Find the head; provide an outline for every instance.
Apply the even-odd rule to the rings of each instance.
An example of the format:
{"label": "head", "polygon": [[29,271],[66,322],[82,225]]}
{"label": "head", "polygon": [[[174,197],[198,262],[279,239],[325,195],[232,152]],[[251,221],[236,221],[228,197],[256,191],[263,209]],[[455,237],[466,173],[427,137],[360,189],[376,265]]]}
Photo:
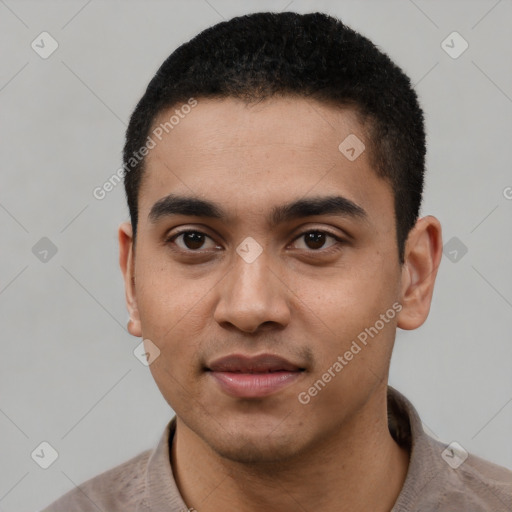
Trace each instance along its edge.
{"label": "head", "polygon": [[[174,130],[182,109],[189,110],[189,104],[198,98],[237,98],[249,103],[277,96],[303,97],[339,108],[349,109],[357,114],[365,135],[366,149],[375,173],[389,183],[393,190],[396,231],[396,248],[402,263],[406,238],[417,220],[421,205],[426,150],[423,114],[409,79],[396,65],[369,40],[332,17],[319,13],[301,15],[296,13],[260,13],[238,17],[207,29],[172,53],[161,66],[151,81],[132,115],[127,132],[124,150],[125,187],[132,225],[136,236],[138,217],[138,198],[146,163],[140,151],[147,143],[148,135],[157,143],[160,136]],[[155,118],[165,110],[175,115],[173,120],[165,119],[167,125],[158,130]]]}
{"label": "head", "polygon": [[[391,353],[397,327],[414,330],[427,318],[441,252],[440,223],[433,217],[418,219],[424,178],[425,138],[422,112],[407,76],[366,38],[326,14],[260,13],[232,19],[207,29],[171,54],[154,76],[130,119],[124,151],[125,185],[131,221],[119,227],[120,260],[125,279],[130,332],[161,352],[149,367],[160,389],[180,420],[197,438],[221,455],[238,460],[280,460],[303,452],[364,415],[376,414],[377,392],[385,389]],[[233,354],[249,356],[273,354],[287,359],[298,371],[285,387],[264,396],[234,396],[211,374],[216,359]]]}

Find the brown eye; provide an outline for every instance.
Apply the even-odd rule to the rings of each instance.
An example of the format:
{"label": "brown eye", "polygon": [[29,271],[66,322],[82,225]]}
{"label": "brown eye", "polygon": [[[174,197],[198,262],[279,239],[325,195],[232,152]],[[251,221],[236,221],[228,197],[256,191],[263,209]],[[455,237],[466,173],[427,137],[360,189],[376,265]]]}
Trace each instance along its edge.
{"label": "brown eye", "polygon": [[[197,231],[184,231],[173,236],[167,241],[170,243],[174,243],[181,249],[185,251],[197,251],[200,249],[205,249],[214,248],[217,246],[210,237],[204,233]],[[204,245],[208,240],[211,241],[211,247],[205,247]]]}
{"label": "brown eye", "polygon": [[[333,235],[329,233],[324,231],[315,230],[302,233],[296,240],[303,240],[304,242],[300,248],[300,246],[297,248],[304,249],[308,249],[313,251],[317,251],[320,249],[327,249],[335,245],[340,240]],[[335,242],[326,247],[323,246],[330,237]]]}

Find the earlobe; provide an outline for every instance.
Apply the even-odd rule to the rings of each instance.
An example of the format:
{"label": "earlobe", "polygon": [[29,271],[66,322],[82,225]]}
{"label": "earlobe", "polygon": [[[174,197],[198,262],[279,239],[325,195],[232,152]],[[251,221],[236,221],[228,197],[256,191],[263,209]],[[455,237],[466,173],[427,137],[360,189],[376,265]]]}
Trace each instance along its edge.
{"label": "earlobe", "polygon": [[120,225],[118,230],[119,250],[119,262],[125,285],[125,296],[128,312],[130,316],[127,326],[128,332],[134,336],[138,337],[142,336],[139,312],[137,305],[134,271],[133,232],[131,223],[125,222]]}
{"label": "earlobe", "polygon": [[434,216],[427,216],[418,220],[416,224],[409,234],[406,245],[404,264],[402,268],[401,291],[401,300],[402,308],[397,319],[397,326],[405,330],[415,329],[421,326],[428,316],[432,299],[435,281],[442,254],[442,232],[440,222]]}

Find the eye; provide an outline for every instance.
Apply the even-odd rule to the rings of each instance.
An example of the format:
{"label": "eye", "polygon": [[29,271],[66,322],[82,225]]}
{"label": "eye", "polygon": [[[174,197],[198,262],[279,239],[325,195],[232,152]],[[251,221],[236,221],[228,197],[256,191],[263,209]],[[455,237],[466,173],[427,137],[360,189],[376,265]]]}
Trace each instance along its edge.
{"label": "eye", "polygon": [[[203,232],[195,230],[186,230],[172,235],[165,240],[165,244],[174,245],[183,252],[194,253],[206,252],[213,249],[222,249],[210,236]],[[319,230],[310,230],[302,233],[296,237],[293,243],[296,249],[303,250],[310,252],[329,252],[337,250],[343,241],[343,240],[327,231]],[[332,243],[326,247],[324,245],[331,239]]]}
{"label": "eye", "polygon": [[[206,234],[202,232],[193,230],[188,230],[173,235],[166,240],[166,243],[175,243],[181,250],[189,252],[199,252],[200,249],[213,249],[219,246]],[[204,247],[206,241],[210,241],[210,247]]]}
{"label": "eye", "polygon": [[[299,249],[304,249],[312,251],[317,251],[320,249],[328,250],[342,242],[341,239],[326,231],[318,230],[312,230],[301,233],[294,241],[303,240],[303,244],[299,244]],[[323,247],[327,239],[331,239],[335,241],[330,245],[327,248]]]}

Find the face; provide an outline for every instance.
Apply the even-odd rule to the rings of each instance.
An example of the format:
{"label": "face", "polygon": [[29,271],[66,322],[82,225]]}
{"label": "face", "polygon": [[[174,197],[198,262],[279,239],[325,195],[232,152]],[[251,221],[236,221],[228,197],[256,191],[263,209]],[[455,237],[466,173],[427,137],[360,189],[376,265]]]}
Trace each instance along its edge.
{"label": "face", "polygon": [[[147,340],[161,352],[149,367],[156,383],[182,425],[219,455],[238,461],[281,461],[306,451],[354,422],[371,402],[370,398],[386,385],[389,360],[397,326],[402,268],[398,262],[392,189],[371,169],[367,148],[355,160],[339,149],[340,143],[351,134],[370,147],[354,113],[304,99],[284,98],[267,100],[251,106],[232,98],[220,100],[198,99],[198,104],[150,151],[139,197],[139,216],[135,253],[131,249],[130,228],[125,226],[121,239],[132,333]],[[185,196],[213,204],[207,205],[176,200]],[[163,112],[155,125],[166,121],[173,112]]]}

